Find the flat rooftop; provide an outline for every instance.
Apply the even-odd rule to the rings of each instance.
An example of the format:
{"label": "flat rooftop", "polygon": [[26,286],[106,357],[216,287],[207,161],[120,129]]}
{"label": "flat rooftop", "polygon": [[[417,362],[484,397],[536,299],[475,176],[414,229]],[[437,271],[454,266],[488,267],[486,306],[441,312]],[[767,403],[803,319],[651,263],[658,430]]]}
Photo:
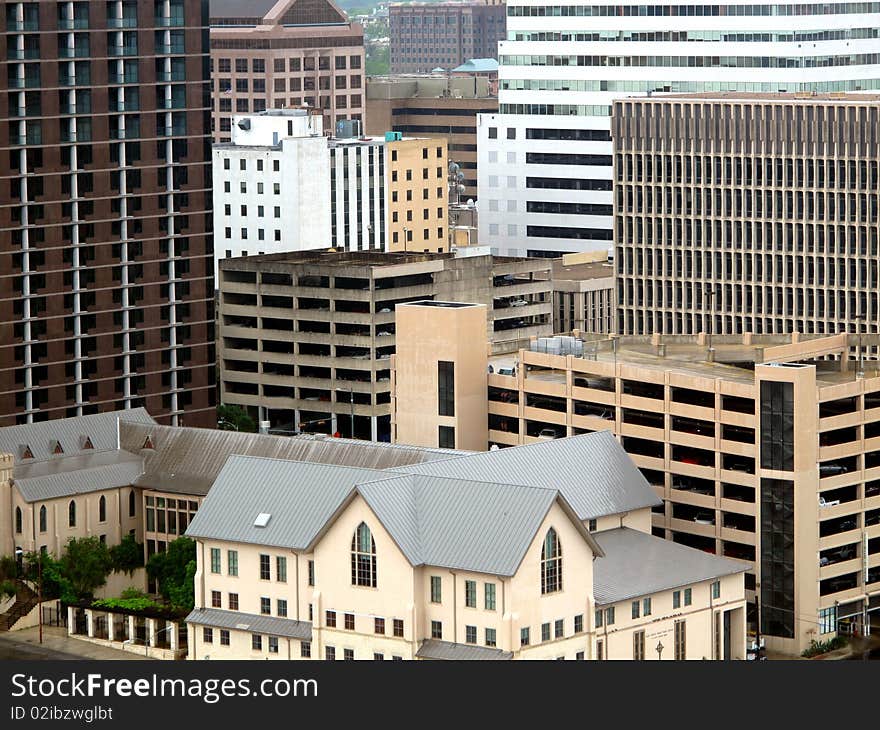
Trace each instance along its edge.
{"label": "flat rooftop", "polygon": [[591,280],[603,278],[613,278],[614,274],[614,267],[613,263],[606,261],[600,261],[574,264],[565,266],[562,258],[557,259],[552,259],[552,274],[554,280],[569,280],[576,281]]}
{"label": "flat rooftop", "polygon": [[451,302],[427,300],[422,301],[408,302],[401,303],[399,306],[414,307],[412,306],[439,308],[464,308],[482,306],[486,306],[474,303]]}
{"label": "flat rooftop", "polygon": [[348,266],[387,266],[397,264],[414,263],[454,258],[454,253],[380,252],[376,251],[346,252],[333,249],[314,249],[316,250],[296,251],[223,259],[219,262],[220,270],[247,270],[256,265],[277,263],[299,265],[308,264],[343,267]]}
{"label": "flat rooftop", "polygon": [[661,93],[656,96],[632,98],[615,100],[615,105],[631,101],[662,103],[673,100],[682,100],[691,101],[698,100],[736,102],[786,102],[811,103],[822,102],[839,104],[843,103],[860,104],[880,102],[880,94],[874,93],[852,92],[833,92],[823,93],[801,92],[749,92],[731,91],[725,92]]}

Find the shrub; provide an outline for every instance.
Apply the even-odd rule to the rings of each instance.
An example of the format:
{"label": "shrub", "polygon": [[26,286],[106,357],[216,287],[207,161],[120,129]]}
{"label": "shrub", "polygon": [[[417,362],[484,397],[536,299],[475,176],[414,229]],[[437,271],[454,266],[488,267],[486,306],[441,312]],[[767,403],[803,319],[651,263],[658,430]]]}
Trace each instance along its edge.
{"label": "shrub", "polygon": [[812,640],[810,646],[802,652],[802,656],[806,658],[810,658],[841,648],[846,645],[847,641],[843,636],[838,636],[825,641],[820,641]]}
{"label": "shrub", "polygon": [[113,570],[116,572],[121,572],[131,576],[136,569],[144,566],[143,551],[143,544],[137,542],[134,535],[128,534],[122,540],[119,544],[110,548],[110,556],[112,563]]}
{"label": "shrub", "polygon": [[124,598],[122,597],[97,600],[92,603],[92,607],[108,610],[120,609],[138,612],[149,610],[158,610],[163,608],[162,606],[146,596],[140,596],[136,597]]}
{"label": "shrub", "polygon": [[65,554],[61,562],[63,575],[69,583],[72,590],[77,599],[83,599],[90,598],[96,589],[106,584],[106,578],[112,568],[112,561],[107,546],[96,537],[92,536],[78,539],[72,538],[68,541]]}
{"label": "shrub", "polygon": [[0,582],[0,596],[11,596],[17,594],[17,589],[15,583],[11,580],[7,579]]}
{"label": "shrub", "polygon": [[15,558],[9,555],[0,557],[0,580],[14,579],[18,577],[18,564]]}
{"label": "shrub", "polygon": [[147,564],[148,576],[159,583],[159,593],[176,608],[182,610],[192,610],[194,603],[194,579],[196,555],[196,543],[188,537],[181,537],[169,543],[167,552],[153,554]]}

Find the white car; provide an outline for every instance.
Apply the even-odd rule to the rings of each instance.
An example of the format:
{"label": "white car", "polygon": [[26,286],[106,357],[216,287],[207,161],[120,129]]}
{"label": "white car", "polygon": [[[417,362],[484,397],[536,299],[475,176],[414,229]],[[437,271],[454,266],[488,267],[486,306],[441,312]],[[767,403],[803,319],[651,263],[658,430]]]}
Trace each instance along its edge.
{"label": "white car", "polygon": [[526,306],[528,305],[528,301],[524,299],[517,299],[519,300],[512,301],[510,304],[511,307],[519,307]]}
{"label": "white car", "polygon": [[556,430],[551,428],[545,428],[540,431],[537,438],[547,438],[554,439],[558,437]]}
{"label": "white car", "polygon": [[377,333],[377,336],[381,337],[388,336],[393,336],[393,333],[388,331],[381,331]]}

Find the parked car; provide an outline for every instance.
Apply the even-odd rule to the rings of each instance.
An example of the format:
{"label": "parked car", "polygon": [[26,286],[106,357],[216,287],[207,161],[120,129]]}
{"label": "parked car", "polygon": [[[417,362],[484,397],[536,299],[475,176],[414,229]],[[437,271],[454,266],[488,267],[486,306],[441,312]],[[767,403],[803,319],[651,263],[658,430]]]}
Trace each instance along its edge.
{"label": "parked car", "polygon": [[520,307],[528,305],[528,301],[524,299],[519,299],[510,302],[510,306],[513,307]]}
{"label": "parked car", "polygon": [[828,476],[841,474],[849,471],[845,465],[838,463],[819,464],[820,476]]}
{"label": "parked car", "polygon": [[516,376],[516,370],[515,366],[511,367],[498,367],[496,372],[500,375],[512,376]]}
{"label": "parked car", "polygon": [[389,331],[383,331],[385,330],[377,332],[377,336],[381,337],[388,336],[393,336],[393,333]]}
{"label": "parked car", "polygon": [[705,525],[714,525],[715,523],[714,515],[710,512],[701,511],[697,513],[693,519],[694,523]]}
{"label": "parked car", "polygon": [[540,431],[537,438],[546,438],[553,439],[558,438],[558,434],[556,430],[551,428],[545,428]]}

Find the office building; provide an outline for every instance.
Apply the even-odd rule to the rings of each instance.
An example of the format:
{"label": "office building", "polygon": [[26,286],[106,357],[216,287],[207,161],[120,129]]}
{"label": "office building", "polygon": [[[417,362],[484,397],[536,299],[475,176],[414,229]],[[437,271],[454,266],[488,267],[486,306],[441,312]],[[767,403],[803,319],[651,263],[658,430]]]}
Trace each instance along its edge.
{"label": "office building", "polygon": [[215,227],[215,276],[219,276],[218,265],[223,258],[328,247],[330,239],[330,156],[327,140],[322,133],[322,115],[303,109],[267,111],[257,115],[234,116],[231,142],[215,144],[213,148],[213,164]]}
{"label": "office building", "polygon": [[383,469],[342,467],[231,456],[185,534],[198,542],[194,610],[188,615],[189,658],[282,660],[739,659],[745,656],[745,608],[741,562],[713,556],[651,536],[646,531],[656,496],[610,434],[599,434],[469,456],[460,452],[403,467]]}
{"label": "office building", "polygon": [[[538,338],[527,347],[487,359],[491,371],[484,376],[476,366],[455,365],[456,389],[466,389],[465,379],[487,379],[489,445],[514,446],[604,430],[612,431],[664,503],[653,508],[652,534],[689,547],[750,562],[745,581],[751,630],[756,631],[758,618],[769,649],[797,655],[815,640],[826,640],[838,633],[870,634],[880,603],[880,452],[880,420],[880,374],[873,362],[859,374],[857,362],[844,354],[860,344],[857,335],[811,336],[701,336],[672,336],[596,339],[569,337]],[[396,414],[405,414],[413,383],[427,383],[437,370],[436,354],[400,349],[395,359]],[[424,425],[412,429],[403,417],[392,424],[397,442],[426,445]],[[482,418],[459,422],[457,439],[468,441],[467,427],[483,432]],[[877,346],[878,335],[871,335],[862,344]],[[447,344],[442,357],[451,357],[455,346]]]}
{"label": "office building", "polygon": [[499,259],[487,256],[456,257],[452,255],[365,252],[303,252],[223,260],[220,264],[220,370],[222,403],[244,406],[258,420],[291,432],[311,431],[389,441],[391,402],[390,357],[395,351],[395,306],[401,302],[428,299],[447,300],[464,291],[485,306],[483,338],[494,347],[509,348],[511,343],[550,332],[551,287],[548,264],[540,261]]}
{"label": "office building", "polygon": [[476,118],[478,113],[490,113],[498,110],[497,89],[493,92],[487,78],[477,75],[424,74],[383,77],[372,77],[367,80],[367,102],[366,129],[369,134],[381,134],[388,130],[398,131],[405,135],[434,138],[446,138],[449,160],[457,163],[464,174],[462,200],[477,199],[477,151]]}
{"label": "office building", "polygon": [[7,3],[0,76],[5,104],[0,115],[0,139],[7,148],[0,185],[0,407],[0,426],[145,406],[162,422],[207,425],[215,423],[213,307],[208,90],[207,1],[164,0],[153,3]]}
{"label": "office building", "polygon": [[365,59],[363,29],[359,24],[350,22],[346,14],[331,0],[248,0],[212,0],[210,10],[210,35],[214,142],[230,142],[233,116],[280,108],[313,107],[322,110],[324,130],[332,130],[340,120],[362,120],[364,112],[363,92]]}
{"label": "office building", "polygon": [[553,296],[553,332],[568,332],[575,330],[586,333],[609,333],[613,331],[616,312],[616,300],[613,262],[603,252],[588,252],[579,254],[567,254],[552,260]]}
{"label": "office building", "polygon": [[613,116],[616,255],[618,298],[617,331],[622,334],[754,334],[878,332],[880,317],[878,261],[880,257],[880,210],[875,192],[880,184],[880,96],[863,94],[756,94],[730,93],[635,99],[615,103]]}
{"label": "office building", "polygon": [[[646,5],[634,1],[615,5],[585,4],[536,5],[529,0],[511,0],[507,3],[508,21],[507,39],[499,42],[499,115],[484,115],[478,127],[480,206],[480,242],[505,255],[546,255],[606,249],[612,240],[612,169],[610,131],[611,105],[616,98],[657,92],[836,92],[876,90],[880,81],[880,63],[876,51],[878,29],[873,7],[836,2],[791,5],[729,4]],[[490,200],[502,202],[497,213],[487,208]]]}
{"label": "office building", "polygon": [[494,0],[481,2],[452,2],[393,4],[389,5],[390,71],[394,73],[427,73],[437,68],[450,70],[474,58],[497,58],[499,41],[505,37],[506,27],[505,4]]}

